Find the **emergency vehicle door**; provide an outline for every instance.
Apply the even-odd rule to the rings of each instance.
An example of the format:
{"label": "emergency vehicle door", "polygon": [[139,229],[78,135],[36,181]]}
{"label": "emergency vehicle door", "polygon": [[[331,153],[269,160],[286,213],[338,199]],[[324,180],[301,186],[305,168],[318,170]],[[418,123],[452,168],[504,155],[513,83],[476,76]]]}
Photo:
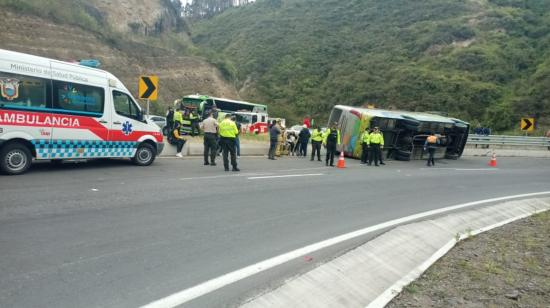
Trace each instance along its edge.
{"label": "emergency vehicle door", "polygon": [[124,146],[123,153],[116,156],[132,157],[135,151],[135,146],[143,134],[151,130],[147,123],[143,121],[143,115],[138,105],[129,94],[118,90],[112,89],[112,95],[114,110],[112,117],[110,136],[110,140],[115,141],[125,141]]}

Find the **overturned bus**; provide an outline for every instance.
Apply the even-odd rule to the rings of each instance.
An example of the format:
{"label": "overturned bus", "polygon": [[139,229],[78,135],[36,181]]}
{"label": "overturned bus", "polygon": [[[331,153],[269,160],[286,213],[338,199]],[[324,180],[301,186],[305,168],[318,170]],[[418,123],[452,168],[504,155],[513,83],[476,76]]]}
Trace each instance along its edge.
{"label": "overturned bus", "polygon": [[423,146],[426,139],[432,132],[438,135],[440,141],[434,158],[458,159],[462,155],[468,136],[469,124],[463,121],[434,114],[392,110],[370,109],[339,105],[335,105],[331,113],[328,124],[337,122],[342,134],[343,149],[346,156],[360,158],[362,149],[360,137],[367,128],[379,127],[384,137],[383,155],[387,158],[406,161],[413,159],[422,159],[426,154],[423,150]]}

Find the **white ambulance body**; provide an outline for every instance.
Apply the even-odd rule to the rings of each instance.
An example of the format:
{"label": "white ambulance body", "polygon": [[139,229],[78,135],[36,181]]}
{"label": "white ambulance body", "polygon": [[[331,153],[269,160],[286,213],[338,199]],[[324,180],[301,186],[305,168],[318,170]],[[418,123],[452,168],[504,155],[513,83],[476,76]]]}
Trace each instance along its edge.
{"label": "white ambulance body", "polygon": [[150,165],[163,148],[163,138],[159,127],[154,123],[145,121],[141,109],[125,86],[113,75],[105,71],[84,66],[0,49],[0,171],[9,174],[21,174],[29,168],[33,158],[37,160],[50,160],[124,157],[131,158],[138,165]]}

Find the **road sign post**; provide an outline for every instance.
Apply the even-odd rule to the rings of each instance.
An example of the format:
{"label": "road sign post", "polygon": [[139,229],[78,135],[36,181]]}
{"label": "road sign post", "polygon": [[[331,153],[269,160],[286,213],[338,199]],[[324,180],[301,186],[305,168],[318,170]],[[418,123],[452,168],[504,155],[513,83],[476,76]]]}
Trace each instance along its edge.
{"label": "road sign post", "polygon": [[139,99],[145,99],[147,104],[147,115],[149,115],[150,105],[150,100],[156,101],[158,96],[158,76],[153,75],[151,76],[140,76],[138,84]]}

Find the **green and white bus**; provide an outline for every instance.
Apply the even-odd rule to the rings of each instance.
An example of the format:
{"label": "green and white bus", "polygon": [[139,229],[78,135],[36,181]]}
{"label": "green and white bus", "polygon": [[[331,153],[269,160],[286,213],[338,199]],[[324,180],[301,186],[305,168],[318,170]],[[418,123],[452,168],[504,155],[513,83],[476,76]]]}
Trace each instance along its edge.
{"label": "green and white bus", "polygon": [[188,95],[175,102],[176,107],[180,107],[182,110],[187,109],[191,109],[196,110],[200,120],[201,120],[215,108],[218,112],[218,118],[228,113],[235,114],[239,123],[241,123],[243,130],[253,133],[263,133],[267,132],[267,127],[268,117],[267,106],[262,104],[257,104],[249,102],[209,96],[205,95],[196,94],[194,95]]}

